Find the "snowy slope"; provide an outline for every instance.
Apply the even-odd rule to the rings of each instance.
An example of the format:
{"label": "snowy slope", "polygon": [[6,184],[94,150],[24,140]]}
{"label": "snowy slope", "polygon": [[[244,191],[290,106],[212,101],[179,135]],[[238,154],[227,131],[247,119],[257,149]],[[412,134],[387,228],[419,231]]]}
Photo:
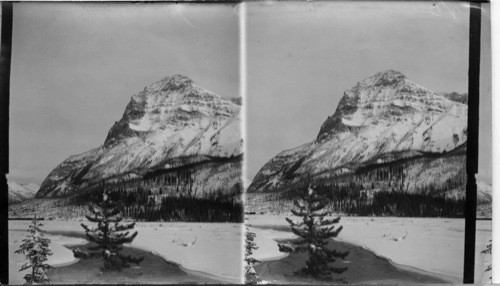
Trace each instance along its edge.
{"label": "snowy slope", "polygon": [[491,204],[492,198],[492,186],[482,181],[477,181],[477,196],[478,204],[489,203]]}
{"label": "snowy slope", "polygon": [[318,176],[351,173],[363,165],[376,164],[414,157],[424,154],[449,152],[463,145],[467,140],[467,105],[447,98],[412,82],[399,72],[388,69],[360,82],[345,92],[332,116],[328,117],[321,127],[316,139],[311,142],[290,150],[283,151],[264,165],[255,177],[249,188],[250,192],[265,191],[296,178],[307,175]]}
{"label": "snowy slope", "polygon": [[30,199],[34,197],[39,188],[39,186],[33,183],[27,184],[19,184],[13,181],[8,181],[8,202],[11,203],[15,203],[23,201],[27,199]]}
{"label": "snowy slope", "polygon": [[477,181],[477,216],[479,217],[483,217],[492,218],[492,187],[491,185],[481,181]]}
{"label": "snowy slope", "polygon": [[181,75],[172,75],[154,83],[132,97],[121,119],[112,126],[103,145],[81,154],[71,156],[54,169],[44,181],[37,196],[58,196],[73,192],[104,179],[122,180],[140,178],[150,170],[159,168],[168,169],[213,160],[213,158],[233,158],[242,155],[242,141],[240,131],[240,105],[201,88],[195,85],[191,79]]}

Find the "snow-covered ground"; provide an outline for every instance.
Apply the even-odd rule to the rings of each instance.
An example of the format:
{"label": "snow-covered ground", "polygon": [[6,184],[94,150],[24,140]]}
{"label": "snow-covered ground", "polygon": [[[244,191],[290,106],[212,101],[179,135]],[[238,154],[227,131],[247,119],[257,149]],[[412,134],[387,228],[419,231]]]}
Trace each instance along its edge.
{"label": "snow-covered ground", "polygon": [[[242,224],[232,223],[137,223],[136,228],[140,233],[133,242],[131,246],[146,250],[154,251],[165,259],[180,264],[184,269],[198,271],[221,278],[233,283],[238,283],[242,281]],[[195,240],[194,244],[190,245]]]}
{"label": "snow-covered ground", "polygon": [[[135,228],[139,233],[130,246],[152,252],[168,261],[173,262],[181,266],[186,272],[195,271],[198,275],[202,274],[232,283],[240,283],[242,279],[242,225],[234,223],[163,223],[137,223]],[[30,221],[9,221],[10,278],[12,283],[22,283],[23,274],[17,272],[23,262],[24,256],[13,253],[20,245]],[[48,263],[55,266],[76,261],[71,251],[62,245],[86,243],[83,239],[70,238],[60,235],[47,235],[52,241],[51,248],[54,253]],[[73,232],[84,233],[79,221],[44,221],[43,229],[49,232]]]}
{"label": "snow-covered ground", "polygon": [[[337,240],[362,246],[400,266],[407,266],[433,273],[450,281],[461,283],[463,265],[464,219],[426,218],[362,217],[343,217],[340,224],[344,227]],[[242,282],[242,225],[231,223],[161,223],[137,223],[136,228],[139,234],[130,246],[151,251],[167,260],[181,265],[187,272],[192,271],[200,272],[227,282],[238,283]],[[295,237],[290,233],[283,230],[287,223],[284,216],[257,215],[249,217],[250,230],[257,234],[256,242],[259,247],[254,254],[255,258],[262,260],[278,259],[284,255],[279,252],[275,240]],[[24,256],[14,253],[21,243],[30,221],[9,221],[9,242],[10,280],[13,285],[23,283],[24,273],[18,272],[24,260]],[[491,255],[481,254],[491,237],[492,221],[477,221],[476,272],[476,283],[488,282],[491,273],[485,273],[486,265],[491,264]],[[54,266],[75,262],[72,252],[63,245],[86,244],[86,240],[60,235],[47,235],[52,241],[51,248],[54,253],[48,263]],[[55,221],[44,221],[44,229],[49,232],[75,232],[84,234],[79,221]],[[282,230],[272,230],[271,226]],[[406,235],[405,239],[398,239]]]}
{"label": "snow-covered ground", "polygon": [[[437,275],[455,283],[461,283],[463,274],[464,228],[464,219],[430,218],[365,217],[342,217],[340,224],[344,227],[337,240],[361,246],[373,252],[377,255],[384,257],[401,267],[405,266],[420,269]],[[284,216],[262,215],[249,216],[248,224],[253,225],[249,229],[256,233],[256,242],[259,247],[255,252],[254,257],[260,260],[276,259],[284,255],[278,249],[275,239],[292,238],[293,234],[284,231],[283,226],[288,226]],[[476,256],[476,283],[488,283],[491,273],[484,273],[487,264],[491,264],[491,255],[481,254],[491,238],[491,232],[492,226],[491,221],[477,221]],[[281,228],[281,231],[270,229],[270,227]]]}

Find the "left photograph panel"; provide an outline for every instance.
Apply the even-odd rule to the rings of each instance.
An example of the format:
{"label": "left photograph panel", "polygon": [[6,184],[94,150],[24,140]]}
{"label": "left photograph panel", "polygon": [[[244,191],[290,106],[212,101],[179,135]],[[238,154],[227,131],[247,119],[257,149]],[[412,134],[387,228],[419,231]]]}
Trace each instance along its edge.
{"label": "left photograph panel", "polygon": [[71,284],[166,284],[241,283],[243,258],[241,248],[243,223],[242,179],[243,143],[241,125],[242,100],[239,95],[239,78],[238,7],[234,4],[185,4],[15,3],[13,10],[11,90],[10,94],[9,215],[9,283],[14,284],[32,283]]}

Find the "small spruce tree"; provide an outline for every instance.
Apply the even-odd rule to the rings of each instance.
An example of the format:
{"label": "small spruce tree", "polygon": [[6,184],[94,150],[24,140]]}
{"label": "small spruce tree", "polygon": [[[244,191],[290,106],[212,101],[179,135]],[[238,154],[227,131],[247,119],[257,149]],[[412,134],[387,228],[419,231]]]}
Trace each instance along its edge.
{"label": "small spruce tree", "polygon": [[329,200],[325,196],[321,196],[314,193],[313,189],[309,187],[307,193],[300,199],[295,199],[294,204],[296,208],[291,209],[292,214],[302,218],[302,221],[294,221],[286,217],[287,222],[291,225],[292,232],[301,238],[286,244],[278,244],[279,250],[286,253],[291,253],[308,252],[309,258],[306,262],[306,266],[295,272],[313,276],[318,279],[325,280],[333,280],[333,274],[340,274],[346,271],[348,267],[335,267],[329,264],[335,262],[337,258],[344,259],[350,252],[344,252],[328,249],[327,246],[329,238],[337,237],[342,229],[342,225],[336,229],[334,225],[340,221],[340,217],[329,219],[324,217],[330,214],[324,208],[329,204]]}
{"label": "small spruce tree", "polygon": [[78,248],[73,251],[76,258],[90,259],[93,258],[102,258],[104,262],[100,270],[107,271],[119,271],[130,266],[130,263],[139,264],[145,257],[139,257],[125,256],[120,253],[123,248],[123,244],[132,242],[137,235],[137,230],[131,235],[129,230],[134,229],[135,222],[128,224],[121,224],[122,217],[120,208],[117,203],[112,200],[106,192],[104,192],[101,200],[97,205],[89,204],[89,211],[93,214],[85,216],[90,222],[97,223],[97,227],[90,227],[82,223],[81,226],[85,229],[87,240],[94,243],[86,247],[89,251],[83,251]]}
{"label": "small spruce tree", "polygon": [[29,227],[28,234],[21,245],[19,249],[14,252],[24,254],[28,262],[22,265],[20,272],[31,268],[31,273],[26,274],[24,278],[28,284],[47,282],[49,280],[45,273],[52,267],[49,264],[45,263],[50,255],[52,255],[52,251],[49,249],[50,239],[44,238],[41,228],[44,225],[38,221],[36,214]]}
{"label": "small spruce tree", "polygon": [[255,284],[261,282],[260,278],[255,271],[253,266],[260,261],[253,257],[253,251],[258,249],[258,248],[255,242],[256,234],[250,231],[246,227],[245,237],[246,235],[245,244],[245,259],[244,257],[245,265],[245,284]]}

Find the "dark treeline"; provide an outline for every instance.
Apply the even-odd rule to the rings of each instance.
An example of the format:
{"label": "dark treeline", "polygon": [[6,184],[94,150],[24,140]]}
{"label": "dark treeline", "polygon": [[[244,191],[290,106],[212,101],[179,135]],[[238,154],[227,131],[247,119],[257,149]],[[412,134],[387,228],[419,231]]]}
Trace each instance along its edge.
{"label": "dark treeline", "polygon": [[355,214],[367,216],[373,215],[378,216],[390,215],[391,216],[414,217],[464,217],[464,213],[465,199],[446,198],[444,195],[440,196],[414,193],[407,193],[399,191],[381,191],[374,193],[372,202],[360,201],[359,204],[349,211]]}
{"label": "dark treeline", "polygon": [[150,205],[146,206],[141,206],[133,205],[125,208],[125,214],[138,220],[151,221],[175,221],[198,222],[243,222],[243,207],[241,203],[226,201],[222,201],[211,198],[205,198],[201,199],[182,197],[163,197],[159,207]]}
{"label": "dark treeline", "polygon": [[243,222],[243,205],[240,197],[243,190],[240,182],[229,181],[227,188],[204,190],[195,186],[193,177],[199,172],[209,168],[217,176],[225,174],[226,170],[241,169],[242,156],[228,158],[211,158],[207,161],[196,161],[198,158],[188,158],[192,163],[174,168],[164,169],[157,169],[140,176],[132,173],[119,177],[110,177],[100,182],[95,182],[91,185],[87,185],[77,193],[66,198],[65,204],[83,206],[101,199],[102,191],[106,189],[112,198],[123,206],[123,216],[141,221],[179,221],[202,222]]}
{"label": "dark treeline", "polygon": [[[365,187],[361,184],[352,181],[346,184],[340,184],[328,182],[318,183],[313,183],[316,192],[320,195],[326,195],[331,202],[330,206],[331,210],[351,215],[374,216],[428,217],[464,217],[465,198],[453,198],[447,197],[443,194],[456,184],[450,181],[440,188],[433,186],[427,189],[412,193],[392,188],[388,190],[374,190]],[[270,198],[276,200],[291,200],[295,198],[299,195],[296,190],[303,188],[307,184],[301,184],[304,186],[290,186],[282,188],[280,192],[273,192]]]}
{"label": "dark treeline", "polygon": [[[243,222],[243,206],[238,196],[222,198],[218,197],[199,198],[187,196],[163,196],[160,194],[154,194],[150,190],[139,187],[132,190],[128,189],[115,188],[107,185],[106,188],[114,201],[120,202],[124,216],[139,221],[178,221],[201,222]],[[77,205],[85,205],[91,202],[98,201],[102,193],[102,188],[85,191],[66,199],[68,204]]]}
{"label": "dark treeline", "polygon": [[[332,176],[324,176],[296,177],[285,185],[279,185],[266,191],[267,200],[281,201],[280,200],[290,201],[298,196],[297,190],[303,189],[311,184],[320,195],[324,195],[331,201],[330,210],[350,215],[377,216],[444,217],[464,217],[466,176],[465,171],[465,157],[461,148],[456,152],[452,152],[445,154],[426,154],[410,159],[404,158],[384,163],[380,163],[364,166],[350,172],[339,173]],[[419,183],[414,174],[433,166],[438,170],[442,167],[447,176],[446,180],[436,177],[424,180]]]}

